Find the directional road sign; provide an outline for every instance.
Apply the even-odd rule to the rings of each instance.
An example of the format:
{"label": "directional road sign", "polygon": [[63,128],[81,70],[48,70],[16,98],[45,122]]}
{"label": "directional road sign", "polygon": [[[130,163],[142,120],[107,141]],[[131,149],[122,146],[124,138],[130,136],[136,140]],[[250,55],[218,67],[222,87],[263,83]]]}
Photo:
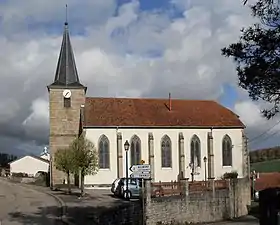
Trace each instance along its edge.
{"label": "directional road sign", "polygon": [[148,164],[145,164],[141,165],[134,165],[130,167],[130,171],[132,172],[136,172],[136,171],[140,172],[145,171],[149,171],[150,173],[151,169],[151,166]]}
{"label": "directional road sign", "polygon": [[148,179],[152,176],[151,175],[150,173],[146,173],[140,172],[141,173],[135,172],[134,172],[129,176],[132,178],[147,179]]}
{"label": "directional road sign", "polygon": [[130,167],[130,171],[134,173],[131,174],[131,178],[132,178],[149,179],[151,176],[151,166],[148,164],[142,164],[144,165],[140,164],[142,165],[134,165]]}

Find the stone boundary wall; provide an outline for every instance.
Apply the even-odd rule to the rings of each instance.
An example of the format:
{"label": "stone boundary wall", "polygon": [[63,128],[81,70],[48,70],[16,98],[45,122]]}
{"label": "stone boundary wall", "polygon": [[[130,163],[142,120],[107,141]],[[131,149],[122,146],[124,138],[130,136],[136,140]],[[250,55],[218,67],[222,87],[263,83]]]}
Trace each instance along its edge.
{"label": "stone boundary wall", "polygon": [[229,190],[219,190],[207,191],[195,194],[188,191],[188,181],[185,181],[185,192],[183,196],[175,196],[155,198],[151,198],[151,181],[146,181],[146,192],[145,207],[144,211],[146,220],[146,225],[156,225],[159,223],[166,224],[170,224],[173,222],[185,224],[188,223],[200,223],[220,221],[228,219],[237,218],[248,214],[248,205],[250,205],[250,183],[248,178],[244,178],[240,179],[234,179],[229,182]]}
{"label": "stone boundary wall", "polygon": [[143,213],[143,202],[141,201],[134,200],[118,207],[107,209],[103,212],[95,213],[94,211],[89,224],[102,225],[143,225],[143,217],[146,220],[145,225],[151,225],[179,223],[183,224],[194,223],[203,223],[226,220],[228,219],[237,218],[248,214],[248,210],[247,206],[250,205],[251,200],[250,189],[250,183],[248,178],[242,178],[229,181],[229,189],[223,189],[192,193],[188,189],[188,181],[184,179],[184,195],[178,196],[171,196],[151,198],[151,181],[146,181],[145,197],[144,204],[144,216]]}

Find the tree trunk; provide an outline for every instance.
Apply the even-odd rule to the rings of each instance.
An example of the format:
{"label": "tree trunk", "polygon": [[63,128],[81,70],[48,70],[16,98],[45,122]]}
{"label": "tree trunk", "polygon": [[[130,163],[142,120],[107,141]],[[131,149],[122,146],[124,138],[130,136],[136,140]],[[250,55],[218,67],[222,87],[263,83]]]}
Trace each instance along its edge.
{"label": "tree trunk", "polygon": [[70,173],[68,170],[67,175],[67,182],[68,190],[68,194],[71,194],[71,186],[70,177]]}
{"label": "tree trunk", "polygon": [[84,195],[84,174],[85,173],[81,172],[81,197],[85,196]]}

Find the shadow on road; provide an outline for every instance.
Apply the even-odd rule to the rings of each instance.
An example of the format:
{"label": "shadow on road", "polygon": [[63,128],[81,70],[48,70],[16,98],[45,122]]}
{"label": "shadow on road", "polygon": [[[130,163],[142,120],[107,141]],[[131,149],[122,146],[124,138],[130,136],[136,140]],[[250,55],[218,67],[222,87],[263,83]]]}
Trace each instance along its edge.
{"label": "shadow on road", "polygon": [[[66,216],[69,221],[76,225],[99,225],[116,224],[137,225],[141,222],[139,218],[142,218],[141,205],[138,201],[121,204],[117,204],[106,207],[104,206],[88,206],[90,205],[83,206],[80,201],[80,205],[73,206],[67,207],[67,212]],[[50,207],[39,207],[37,212],[33,214],[26,214],[19,212],[14,212],[9,214],[9,221],[13,222],[17,222],[24,225],[50,225],[49,221],[52,218],[56,225],[63,224],[59,219],[59,217],[62,213],[62,208],[57,206]]]}
{"label": "shadow on road", "polygon": [[28,214],[20,212],[14,212],[9,214],[8,222],[16,222],[23,225],[49,225],[53,224],[54,225],[58,225],[63,224],[60,220],[58,216],[61,209],[59,207],[55,206],[50,206],[52,207],[39,207],[37,212],[33,214]]}

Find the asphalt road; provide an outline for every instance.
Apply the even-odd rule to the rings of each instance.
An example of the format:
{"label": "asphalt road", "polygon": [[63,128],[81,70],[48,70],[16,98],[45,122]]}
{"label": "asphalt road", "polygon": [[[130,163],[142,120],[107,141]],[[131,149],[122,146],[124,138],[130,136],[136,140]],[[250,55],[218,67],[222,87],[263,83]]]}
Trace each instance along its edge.
{"label": "asphalt road", "polygon": [[40,225],[58,225],[63,224],[58,220],[58,216],[60,212],[59,204],[55,199],[48,195],[19,185],[20,184],[12,183],[0,179],[0,225]]}

